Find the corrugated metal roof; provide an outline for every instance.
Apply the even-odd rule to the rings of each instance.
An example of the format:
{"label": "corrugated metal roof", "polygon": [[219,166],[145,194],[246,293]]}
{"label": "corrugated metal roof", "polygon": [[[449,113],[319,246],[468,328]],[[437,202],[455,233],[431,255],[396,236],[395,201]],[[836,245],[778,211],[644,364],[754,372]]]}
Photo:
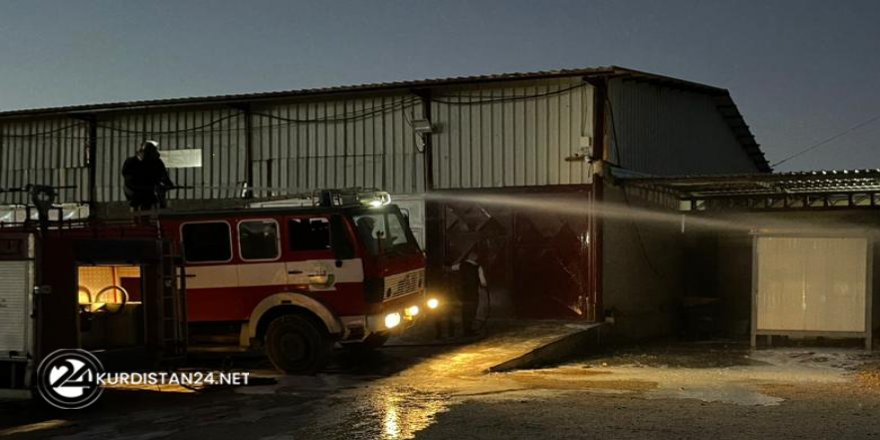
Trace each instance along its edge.
{"label": "corrugated metal roof", "polygon": [[24,118],[66,115],[71,116],[110,112],[178,107],[194,107],[215,104],[243,104],[265,101],[291,99],[302,97],[355,93],[386,92],[489,82],[514,81],[576,76],[609,78],[614,77],[650,82],[662,86],[695,91],[708,94],[715,98],[717,107],[735,134],[745,150],[755,163],[760,171],[771,171],[769,164],[726,89],[665,76],[616,66],[552,70],[441,78],[304,89],[269,92],[133,101],[18,110],[0,112],[0,118]]}
{"label": "corrugated metal roof", "polygon": [[748,196],[755,195],[774,195],[778,196],[806,194],[842,193],[865,192],[880,192],[880,169],[856,169],[852,170],[826,170],[774,173],[712,175],[637,177],[626,176],[625,172],[613,172],[618,180],[624,185],[664,191],[674,194],[683,199]]}

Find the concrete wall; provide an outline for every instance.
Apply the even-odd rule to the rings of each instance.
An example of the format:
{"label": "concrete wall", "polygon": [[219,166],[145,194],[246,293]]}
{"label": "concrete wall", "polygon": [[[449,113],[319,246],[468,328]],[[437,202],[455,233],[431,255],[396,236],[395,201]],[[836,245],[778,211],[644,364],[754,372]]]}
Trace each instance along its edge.
{"label": "concrete wall", "polygon": [[[684,273],[684,238],[672,212],[667,223],[641,221],[636,214],[622,218],[617,216],[602,218],[602,271],[602,301],[607,319],[613,317],[614,323],[610,330],[614,337],[627,340],[635,340],[673,335],[678,325],[678,317],[685,289],[682,277]],[[605,189],[604,196],[605,202],[618,207],[651,208],[652,205],[632,194],[625,197],[622,189],[608,185]]]}

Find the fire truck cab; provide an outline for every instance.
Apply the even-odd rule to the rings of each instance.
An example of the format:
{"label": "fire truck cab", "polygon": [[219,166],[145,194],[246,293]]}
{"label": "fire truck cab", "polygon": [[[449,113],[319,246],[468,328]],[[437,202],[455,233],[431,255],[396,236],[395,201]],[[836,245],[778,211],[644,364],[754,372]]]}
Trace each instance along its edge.
{"label": "fire truck cab", "polygon": [[203,212],[164,213],[160,218],[164,235],[179,244],[185,264],[188,316],[191,340],[201,335],[237,334],[239,346],[246,348],[264,348],[269,359],[279,370],[290,373],[308,373],[322,369],[335,342],[350,347],[374,347],[382,344],[391,334],[409,327],[425,309],[437,305],[425,293],[425,259],[402,212],[383,194],[368,200],[343,200],[327,194],[318,206],[282,206]]}

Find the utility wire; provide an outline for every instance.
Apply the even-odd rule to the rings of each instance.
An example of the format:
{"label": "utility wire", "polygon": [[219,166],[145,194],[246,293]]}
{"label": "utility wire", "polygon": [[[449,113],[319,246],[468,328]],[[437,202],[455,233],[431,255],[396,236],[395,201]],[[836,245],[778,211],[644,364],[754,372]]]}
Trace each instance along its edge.
{"label": "utility wire", "polygon": [[[412,98],[377,107],[373,107],[357,112],[312,119],[302,119],[286,118],[280,116],[255,112],[254,115],[271,119],[279,120],[285,122],[280,124],[269,124],[253,126],[253,130],[269,129],[297,123],[334,123],[352,121],[363,119],[379,114],[412,106],[416,99]],[[105,124],[98,124],[99,128],[114,132],[127,134],[131,137],[156,136],[162,136],[186,133],[206,133],[237,132],[246,130],[245,127],[212,128],[206,131],[206,128],[213,127],[225,121],[242,116],[242,113],[236,113],[219,118],[197,126],[181,129],[160,131],[124,128]],[[30,138],[42,136],[81,126],[81,124],[74,124],[60,128],[37,133],[17,134],[6,134],[0,135],[3,138]],[[66,139],[87,139],[87,137],[79,136],[62,136]]]}
{"label": "utility wire", "polygon": [[333,115],[320,118],[305,119],[293,118],[289,118],[277,115],[255,112],[252,114],[263,117],[283,121],[289,123],[313,123],[336,122],[348,122],[366,118],[374,115],[386,113],[394,110],[406,108],[411,106],[416,102],[417,98],[406,98],[389,104],[373,107],[359,111],[347,113],[339,115]]}
{"label": "utility wire", "polygon": [[845,136],[864,127],[880,120],[880,115],[876,115],[845,130],[807,147],[800,151],[772,164],[771,167],[774,168],[777,166],[827,144],[835,140]]}
{"label": "utility wire", "polygon": [[[410,108],[418,102],[418,97],[408,97],[388,104],[373,107],[356,112],[309,119],[290,118],[255,111],[253,115],[285,122],[282,124],[270,124],[251,127],[256,130],[278,127],[290,124],[329,123],[339,123],[359,120],[396,110]],[[432,98],[432,102],[455,106],[466,106],[519,101],[559,95],[573,90],[585,88],[586,84],[579,84],[569,87],[537,94],[505,96],[483,99],[478,95],[451,95],[439,98]],[[147,135],[156,136],[201,132],[211,133],[244,131],[245,127],[215,128],[204,130],[228,120],[242,116],[244,113],[234,113],[194,127],[172,130],[157,131],[125,128],[99,123],[98,127],[105,130],[133,135],[135,137]],[[83,127],[83,123],[75,123],[70,125],[42,132],[22,134],[11,134],[3,133],[0,138],[30,138],[44,136],[77,127]],[[64,136],[59,138],[80,140],[88,138],[81,136]],[[461,99],[470,99],[465,102]]]}
{"label": "utility wire", "polygon": [[190,132],[216,125],[222,122],[242,115],[240,112],[219,118],[198,126],[183,129],[163,131],[142,130],[130,129],[101,124],[97,127],[112,131],[133,134],[165,135]]}
{"label": "utility wire", "polygon": [[[586,87],[586,84],[578,84],[566,88],[530,95],[518,95],[506,96],[483,99],[477,95],[450,95],[440,98],[432,97],[430,101],[448,105],[459,105],[464,106],[516,101],[552,96],[568,92],[577,89]],[[463,98],[474,100],[463,101],[459,101]],[[445,98],[457,98],[458,100],[451,100]]]}
{"label": "utility wire", "polygon": [[[67,125],[57,128],[40,132],[33,133],[19,134],[15,134],[3,133],[0,137],[5,138],[25,138],[45,136],[73,128],[83,127],[86,126],[82,123],[79,122]],[[78,139],[83,137],[75,137]]]}

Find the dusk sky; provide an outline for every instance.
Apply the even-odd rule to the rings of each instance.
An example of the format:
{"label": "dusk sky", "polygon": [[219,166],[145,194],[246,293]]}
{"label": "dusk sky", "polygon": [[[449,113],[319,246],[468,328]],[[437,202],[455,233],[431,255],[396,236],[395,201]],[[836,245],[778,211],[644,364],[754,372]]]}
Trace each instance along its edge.
{"label": "dusk sky", "polygon": [[[880,2],[872,1],[366,1],[53,1],[0,0],[0,110],[108,102],[279,90],[479,74],[617,65],[728,88],[771,163],[880,115]],[[880,168],[880,118],[781,166],[779,170],[846,168]]]}

